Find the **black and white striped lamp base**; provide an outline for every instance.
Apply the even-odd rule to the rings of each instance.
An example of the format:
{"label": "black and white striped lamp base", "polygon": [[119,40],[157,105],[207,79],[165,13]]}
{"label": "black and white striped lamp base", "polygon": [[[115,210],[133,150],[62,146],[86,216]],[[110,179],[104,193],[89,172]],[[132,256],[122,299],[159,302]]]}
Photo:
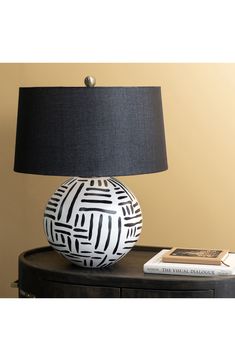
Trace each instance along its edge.
{"label": "black and white striped lamp base", "polygon": [[62,185],[58,189],[49,200],[44,213],[44,228],[50,245],[58,252],[73,263],[79,266],[91,268],[100,268],[109,266],[115,263],[127,254],[137,241],[140,235],[142,227],[142,215],[139,203],[136,198],[124,185],[114,178],[91,178],[85,179],[76,177],[68,180]]}

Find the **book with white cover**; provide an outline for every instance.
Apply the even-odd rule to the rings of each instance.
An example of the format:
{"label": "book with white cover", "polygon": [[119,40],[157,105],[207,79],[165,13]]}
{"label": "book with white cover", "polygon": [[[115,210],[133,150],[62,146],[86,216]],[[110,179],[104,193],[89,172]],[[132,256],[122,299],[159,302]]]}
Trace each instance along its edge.
{"label": "book with white cover", "polygon": [[231,275],[235,274],[235,253],[229,253],[226,259],[226,264],[216,265],[191,264],[177,263],[170,263],[162,262],[162,257],[165,253],[169,251],[168,249],[163,249],[148,261],[144,264],[143,269],[145,273],[164,274],[177,275],[200,276],[208,276],[227,275]]}

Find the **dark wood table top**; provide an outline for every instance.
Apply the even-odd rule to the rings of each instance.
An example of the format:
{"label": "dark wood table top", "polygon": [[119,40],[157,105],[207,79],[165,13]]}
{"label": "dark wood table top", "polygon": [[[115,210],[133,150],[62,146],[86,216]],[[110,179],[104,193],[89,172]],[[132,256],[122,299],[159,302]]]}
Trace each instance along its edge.
{"label": "dark wood table top", "polygon": [[[224,280],[234,282],[235,276],[198,277],[194,276],[174,275],[166,275],[148,274],[143,272],[143,265],[152,257],[164,247],[153,247],[135,246],[124,258],[114,265],[105,269],[88,269],[79,267],[71,263],[55,251],[50,246],[38,248],[24,252],[19,257],[19,263],[21,271],[25,271],[30,273],[39,274],[42,279],[46,279],[52,281],[75,284],[92,285],[101,285],[115,287],[130,287],[169,289],[194,289],[199,287],[213,288],[217,283],[224,282]],[[196,282],[199,285],[195,286]]]}

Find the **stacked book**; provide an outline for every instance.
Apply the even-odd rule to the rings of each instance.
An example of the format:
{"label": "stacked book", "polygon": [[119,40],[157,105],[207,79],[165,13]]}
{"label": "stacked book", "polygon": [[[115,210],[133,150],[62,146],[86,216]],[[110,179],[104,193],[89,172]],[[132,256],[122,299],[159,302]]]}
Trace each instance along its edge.
{"label": "stacked book", "polygon": [[231,253],[227,250],[219,249],[209,249],[174,248],[170,249],[163,249],[143,265],[143,269],[145,273],[178,275],[199,276],[207,276],[230,275],[235,274],[235,253]]}

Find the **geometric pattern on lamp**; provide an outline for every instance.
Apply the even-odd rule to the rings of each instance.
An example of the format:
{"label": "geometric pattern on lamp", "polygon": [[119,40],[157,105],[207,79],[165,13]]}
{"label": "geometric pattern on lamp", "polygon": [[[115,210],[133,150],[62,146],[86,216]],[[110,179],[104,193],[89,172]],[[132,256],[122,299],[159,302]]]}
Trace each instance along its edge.
{"label": "geometric pattern on lamp", "polygon": [[50,245],[57,251],[74,264],[85,267],[103,268],[115,263],[129,252],[138,239],[142,228],[142,216],[140,206],[135,196],[121,183],[113,178],[95,178],[91,179],[73,178],[67,181],[60,187],[56,191],[48,202],[44,215],[44,228]]}
{"label": "geometric pattern on lamp", "polygon": [[133,193],[114,177],[159,172],[167,170],[167,159],[160,87],[32,87],[20,89],[18,111],[14,171],[32,174],[66,176],[71,177],[54,193],[48,202],[44,215],[44,229],[50,245],[72,263],[84,267],[107,267],[117,262],[131,249],[139,238],[142,226],[142,218],[140,206]]}

